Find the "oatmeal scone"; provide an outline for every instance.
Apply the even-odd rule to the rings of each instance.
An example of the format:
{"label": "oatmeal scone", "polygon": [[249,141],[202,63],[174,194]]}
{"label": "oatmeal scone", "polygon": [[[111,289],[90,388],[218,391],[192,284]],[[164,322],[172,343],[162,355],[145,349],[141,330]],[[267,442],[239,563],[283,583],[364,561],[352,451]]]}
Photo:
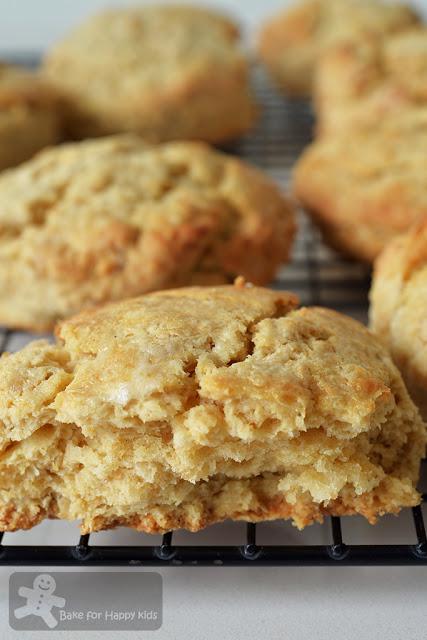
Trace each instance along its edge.
{"label": "oatmeal scone", "polygon": [[214,284],[231,282],[239,273],[256,283],[265,284],[272,280],[280,264],[287,260],[295,231],[293,206],[266,175],[233,157],[216,151],[201,143],[175,142],[151,147],[130,134],[63,145],[43,152],[27,163],[0,176],[0,324],[37,331],[49,331],[56,321],[89,306],[139,294],[147,291],[191,284]]}
{"label": "oatmeal scone", "polygon": [[50,82],[62,93],[64,113],[69,135],[76,137],[91,137],[121,132],[136,132],[149,141],[167,141],[179,139],[194,139],[217,143],[237,137],[253,126],[257,110],[249,87],[248,62],[239,48],[239,33],[235,24],[219,14],[193,6],[153,6],[108,10],[91,18],[74,30],[47,54],[44,64],[44,71]]}
{"label": "oatmeal scone", "polygon": [[371,294],[370,320],[372,329],[384,339],[404,377],[407,387],[415,402],[419,407],[424,418],[427,419],[427,220],[416,225],[406,234],[394,239],[376,261]]}
{"label": "oatmeal scone", "polygon": [[425,176],[427,135],[427,108],[419,107],[378,122],[375,131],[365,129],[348,131],[347,135],[325,136],[316,141],[305,150],[296,165],[293,182],[296,196],[321,229],[327,243],[339,251],[358,260],[372,262],[388,242],[396,235],[405,231],[419,219],[427,218],[427,184]]}
{"label": "oatmeal scone", "polygon": [[0,170],[16,165],[28,159],[42,148],[57,143],[60,135],[60,124],[58,116],[57,99],[54,92],[35,74],[16,66],[0,63]]}
{"label": "oatmeal scone", "polygon": [[417,24],[419,19],[409,7],[399,3],[390,4],[379,0],[302,0],[266,23],[260,34],[258,47],[260,55],[278,85],[291,95],[308,96],[312,94],[313,82],[318,62],[326,51],[344,43],[352,43],[356,46],[365,36],[379,40]]}
{"label": "oatmeal scone", "polygon": [[30,527],[47,517],[82,520],[83,533],[123,525],[153,533],[179,528],[196,530],[227,518],[251,521],[290,518],[301,528],[330,514],[361,514],[374,524],[377,517],[420,502],[415,486],[426,441],[425,427],[387,350],[362,324],[329,310],[318,308],[295,309],[297,301],[291,294],[248,286],[239,279],[234,286],[191,288],[154,293],[83,313],[61,324],[55,346],[40,340],[0,359],[0,522],[3,531]]}
{"label": "oatmeal scone", "polygon": [[353,130],[357,127],[368,127],[374,130],[380,121],[391,116],[399,116],[402,112],[427,106],[427,29],[416,28],[384,39],[366,38],[356,43],[345,44],[329,51],[321,59],[317,67],[314,89],[314,99],[316,112],[318,133],[329,135]]}

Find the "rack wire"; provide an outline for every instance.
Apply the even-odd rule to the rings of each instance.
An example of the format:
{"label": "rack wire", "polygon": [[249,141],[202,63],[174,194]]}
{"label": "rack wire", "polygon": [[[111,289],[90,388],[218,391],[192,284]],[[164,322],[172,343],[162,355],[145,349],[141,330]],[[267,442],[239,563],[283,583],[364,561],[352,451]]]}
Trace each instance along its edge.
{"label": "rack wire", "polygon": [[[337,517],[327,518],[324,525],[319,525],[321,544],[285,544],[287,538],[295,543],[295,536],[304,536],[295,531],[290,537],[288,528],[278,533],[277,523],[247,524],[236,544],[224,544],[220,541],[228,537],[220,525],[213,528],[216,536],[214,543],[204,544],[199,542],[201,534],[191,534],[191,544],[173,543],[181,532],[167,532],[155,545],[148,535],[140,534],[141,543],[126,545],[92,545],[90,535],[80,536],[75,545],[1,544],[3,536],[0,532],[0,565],[29,566],[183,566],[316,566],[399,565],[427,565],[427,538],[421,505],[409,510],[403,510],[399,520],[411,513],[412,529],[409,542],[365,544],[346,542],[341,519]],[[298,216],[300,229],[291,264],[283,267],[272,287],[280,289],[288,289],[298,293],[303,304],[321,304],[347,313],[364,322],[367,317],[367,295],[369,287],[369,272],[366,267],[345,260],[324,247],[318,234],[301,211]],[[254,85],[263,113],[255,130],[227,150],[258,166],[267,172],[285,189],[289,186],[291,171],[297,157],[310,140],[313,120],[309,104],[298,100],[286,100],[274,90],[260,68],[254,70]],[[32,336],[3,329],[0,333],[0,351],[13,351],[23,346]],[[259,542],[260,527],[264,534],[269,527],[275,527],[275,544]],[[34,57],[23,55],[19,61],[32,65]],[[427,465],[423,463],[423,475],[427,475]],[[427,502],[427,494],[423,493],[423,503]]]}

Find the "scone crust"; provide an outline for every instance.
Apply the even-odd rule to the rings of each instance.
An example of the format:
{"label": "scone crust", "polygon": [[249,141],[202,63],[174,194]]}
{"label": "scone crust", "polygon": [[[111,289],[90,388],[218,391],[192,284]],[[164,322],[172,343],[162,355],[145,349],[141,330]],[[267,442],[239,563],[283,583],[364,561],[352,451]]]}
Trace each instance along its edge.
{"label": "scone crust", "polygon": [[87,307],[153,290],[192,284],[218,284],[231,282],[240,274],[256,284],[266,284],[272,280],[280,264],[288,259],[295,230],[293,206],[272,181],[259,171],[228,155],[215,151],[202,143],[171,143],[151,147],[135,136],[128,135],[59,146],[43,152],[27,164],[5,173],[0,179],[0,292],[0,322],[8,326],[36,331],[50,331],[57,320]]}
{"label": "scone crust", "polygon": [[368,129],[349,131],[348,135],[326,136],[316,141],[304,151],[295,168],[293,183],[295,195],[321,229],[327,243],[340,252],[355,259],[371,263],[393,237],[405,231],[418,220],[427,217],[427,192],[424,179],[425,143],[427,139],[427,109],[420,108],[409,113],[401,113],[378,124],[374,134]]}
{"label": "scone crust", "polygon": [[57,112],[58,99],[53,89],[48,86],[38,75],[12,65],[0,63],[0,170],[16,165],[28,159],[42,148],[57,143],[60,137],[60,124]]}
{"label": "scone crust", "polygon": [[389,35],[406,29],[418,23],[419,19],[410,8],[402,4],[389,5],[371,0],[303,0],[276,16],[266,23],[260,33],[258,48],[261,57],[277,83],[285,92],[295,96],[307,96],[311,95],[316,75],[318,62],[325,53],[342,44],[353,44],[357,47],[361,40],[369,36],[377,41]]}
{"label": "scone crust", "polygon": [[426,296],[427,286],[427,220],[416,225],[406,234],[398,237],[391,242],[375,262],[374,276],[370,296],[370,323],[372,328],[387,344],[397,365],[400,369],[414,401],[419,407],[424,418],[427,419],[427,358],[426,335],[427,300]]}
{"label": "scone crust", "polygon": [[356,128],[369,128],[372,132],[385,118],[399,117],[402,111],[407,113],[426,105],[427,89],[427,29],[413,28],[385,39],[365,37],[356,43],[345,43],[330,50],[321,57],[317,66],[314,88],[314,99],[316,115],[316,130],[319,135],[344,135],[352,132]]}
{"label": "scone crust", "polygon": [[248,286],[241,279],[233,286],[190,288],[155,293],[82,313],[58,326],[56,345],[41,340],[0,359],[0,522],[6,530],[32,526],[46,517],[81,519],[84,533],[122,524],[153,533],[184,527],[194,531],[227,518],[254,521],[290,517],[300,528],[327,515],[362,514],[372,523],[382,513],[393,513],[420,502],[415,487],[426,442],[425,427],[404,386],[399,373],[383,345],[358,322],[322,308],[297,309],[294,295]]}
{"label": "scone crust", "polygon": [[65,119],[70,135],[78,138],[91,137],[129,131],[137,133],[149,141],[158,142],[182,139],[218,143],[238,137],[252,127],[257,115],[257,109],[249,87],[248,64],[238,47],[238,30],[235,24],[219,14],[195,7],[154,5],[150,7],[110,10],[95,16],[74,30],[64,41],[57,44],[44,60],[44,71],[49,80],[62,93]]}

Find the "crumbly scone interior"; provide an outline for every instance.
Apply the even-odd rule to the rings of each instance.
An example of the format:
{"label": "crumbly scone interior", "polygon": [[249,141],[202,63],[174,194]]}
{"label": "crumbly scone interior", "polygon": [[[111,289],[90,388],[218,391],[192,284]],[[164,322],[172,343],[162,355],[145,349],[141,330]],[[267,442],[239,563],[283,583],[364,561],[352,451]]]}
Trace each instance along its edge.
{"label": "crumbly scone interior", "polygon": [[297,526],[305,526],[330,509],[361,512],[372,521],[381,512],[396,511],[419,500],[414,486],[425,441],[424,427],[386,353],[358,324],[348,334],[348,319],[320,309],[291,310],[296,301],[273,294],[249,301],[230,297],[226,288],[210,301],[201,294],[177,297],[173,292],[145,297],[142,314],[139,299],[129,302],[117,321],[115,305],[63,324],[58,346],[39,341],[1,360],[0,417],[3,438],[0,467],[1,523],[7,529],[31,526],[46,516],[82,520],[84,532],[124,523],[152,532],[182,525],[192,530],[227,517],[257,519],[292,516]]}

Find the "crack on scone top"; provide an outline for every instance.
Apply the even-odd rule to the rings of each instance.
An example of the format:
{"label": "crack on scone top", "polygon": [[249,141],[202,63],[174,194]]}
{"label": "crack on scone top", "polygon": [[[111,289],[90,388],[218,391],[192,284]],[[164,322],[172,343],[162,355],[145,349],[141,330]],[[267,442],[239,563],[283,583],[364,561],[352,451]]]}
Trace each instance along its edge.
{"label": "crack on scone top", "polygon": [[[289,303],[283,299],[279,298],[274,301],[274,309],[272,313],[266,313],[247,325],[244,332],[240,334],[242,343],[239,352],[234,355],[234,357],[225,362],[217,363],[219,369],[231,367],[236,364],[244,362],[254,354],[255,346],[254,336],[257,330],[259,323],[267,319],[275,319],[286,317],[291,309]],[[192,357],[183,364],[183,370],[187,375],[192,387],[184,403],[184,409],[182,413],[184,414],[192,407],[203,404],[214,404],[221,409],[222,403],[209,399],[204,398],[200,395],[201,387],[197,369],[199,362],[199,357]],[[215,348],[215,341],[211,336],[207,338],[204,353],[209,352],[214,352]]]}

